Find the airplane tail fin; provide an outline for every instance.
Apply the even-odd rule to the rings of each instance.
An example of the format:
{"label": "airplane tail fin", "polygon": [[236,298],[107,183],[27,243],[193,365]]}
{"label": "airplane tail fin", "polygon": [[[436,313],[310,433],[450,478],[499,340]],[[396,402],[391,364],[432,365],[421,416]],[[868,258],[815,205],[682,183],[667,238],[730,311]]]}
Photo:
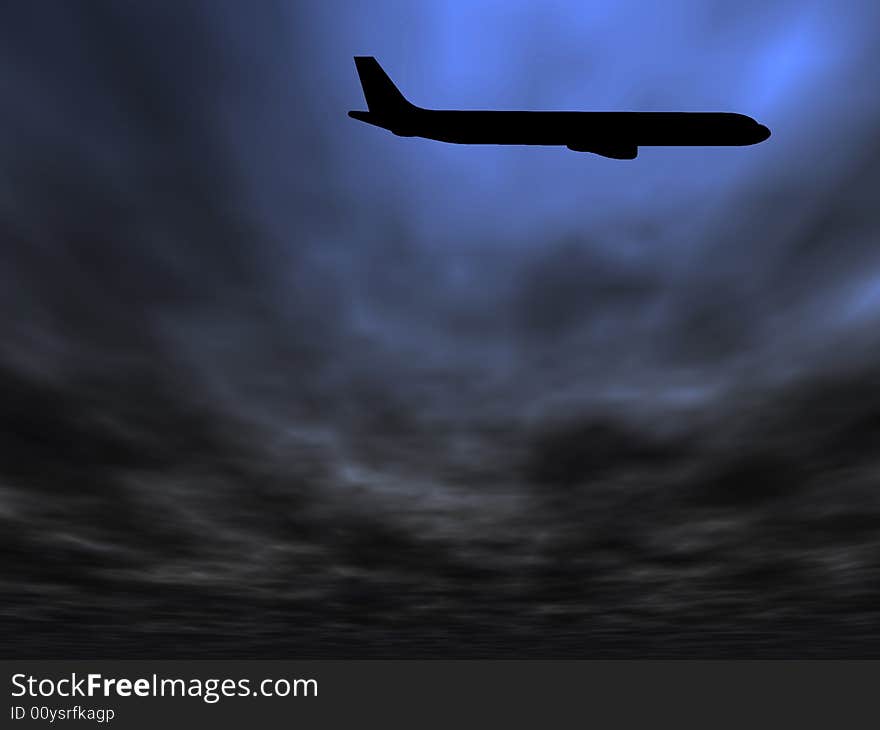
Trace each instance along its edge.
{"label": "airplane tail fin", "polygon": [[355,56],[354,59],[364,95],[369,111],[373,114],[384,114],[414,109],[414,107],[400,92],[373,56]]}

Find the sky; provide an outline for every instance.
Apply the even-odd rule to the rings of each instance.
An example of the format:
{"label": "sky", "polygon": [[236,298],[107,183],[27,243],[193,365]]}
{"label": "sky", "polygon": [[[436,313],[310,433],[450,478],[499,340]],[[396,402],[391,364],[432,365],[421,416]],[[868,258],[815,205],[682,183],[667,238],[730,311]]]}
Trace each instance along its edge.
{"label": "sky", "polygon": [[[880,574],[880,381],[880,216],[875,201],[880,174],[879,7],[873,2],[474,2],[266,2],[247,7],[231,1],[163,4],[46,2],[11,5],[0,12],[0,231],[0,377],[6,405],[0,415],[0,543],[11,558],[1,571],[3,643],[10,655],[229,656],[876,656]],[[774,131],[761,145],[738,148],[645,148],[630,162],[552,148],[459,146],[397,136],[346,117],[364,106],[354,55],[374,55],[411,102],[433,108],[733,111],[750,115]]]}

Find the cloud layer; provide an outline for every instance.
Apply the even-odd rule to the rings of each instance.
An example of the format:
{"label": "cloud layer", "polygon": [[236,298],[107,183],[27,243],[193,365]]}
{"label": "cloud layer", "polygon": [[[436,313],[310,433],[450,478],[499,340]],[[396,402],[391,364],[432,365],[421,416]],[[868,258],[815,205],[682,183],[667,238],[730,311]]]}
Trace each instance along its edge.
{"label": "cloud layer", "polygon": [[[2,94],[0,324],[0,521],[3,645],[10,656],[777,656],[876,656],[880,583],[880,381],[880,253],[877,247],[880,96],[867,79],[877,63],[877,11],[873,4],[676,2],[659,5],[507,2],[342,5],[195,3],[161,9],[95,2],[6,9],[0,22]],[[344,116],[362,104],[351,55],[373,53],[417,104],[457,107],[729,109],[753,115],[775,131],[765,145],[733,150],[645,150],[630,164],[553,149],[460,148],[393,136]]]}

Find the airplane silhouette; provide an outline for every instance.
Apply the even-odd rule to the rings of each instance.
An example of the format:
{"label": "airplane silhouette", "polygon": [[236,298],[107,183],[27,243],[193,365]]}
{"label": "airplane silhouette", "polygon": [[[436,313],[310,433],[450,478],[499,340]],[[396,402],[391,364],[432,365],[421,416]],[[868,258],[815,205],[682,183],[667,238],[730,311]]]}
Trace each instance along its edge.
{"label": "airplane silhouette", "polygon": [[388,130],[399,136],[416,136],[445,142],[465,144],[546,145],[564,146],[573,151],[588,152],[615,159],[635,159],[639,146],[739,146],[756,144],[770,137],[770,130],[747,115],[724,112],[603,112],[430,110],[413,105],[400,92],[373,56],[355,56],[355,63],[369,111],[348,111],[350,117]]}

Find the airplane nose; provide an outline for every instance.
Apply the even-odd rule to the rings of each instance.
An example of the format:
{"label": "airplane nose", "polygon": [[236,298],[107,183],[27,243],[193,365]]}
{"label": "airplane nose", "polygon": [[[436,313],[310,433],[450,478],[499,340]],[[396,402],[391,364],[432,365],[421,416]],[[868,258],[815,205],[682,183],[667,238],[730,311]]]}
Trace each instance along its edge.
{"label": "airplane nose", "polygon": [[769,128],[763,125],[758,124],[758,140],[759,142],[763,141],[767,139],[771,136],[771,132]]}

